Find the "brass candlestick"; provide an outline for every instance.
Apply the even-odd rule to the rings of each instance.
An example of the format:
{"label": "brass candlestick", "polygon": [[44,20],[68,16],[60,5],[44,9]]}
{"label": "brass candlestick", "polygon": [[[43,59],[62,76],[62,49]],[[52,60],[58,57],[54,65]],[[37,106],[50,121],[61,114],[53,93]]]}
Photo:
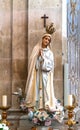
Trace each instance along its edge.
{"label": "brass candlestick", "polygon": [[69,130],[73,130],[73,124],[74,126],[76,122],[75,121],[73,118],[74,114],[73,111],[75,107],[74,105],[70,106],[66,106],[66,108],[68,111],[68,120],[64,123],[67,124],[69,128],[67,129]]}
{"label": "brass candlestick", "polygon": [[10,124],[7,120],[7,110],[12,106],[1,106],[0,108],[2,111],[2,123],[6,124],[8,127]]}

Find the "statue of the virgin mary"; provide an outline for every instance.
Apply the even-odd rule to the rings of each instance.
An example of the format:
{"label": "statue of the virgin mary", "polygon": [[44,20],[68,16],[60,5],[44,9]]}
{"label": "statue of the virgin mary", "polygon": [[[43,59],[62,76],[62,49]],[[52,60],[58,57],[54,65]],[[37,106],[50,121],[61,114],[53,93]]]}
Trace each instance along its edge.
{"label": "statue of the virgin mary", "polygon": [[41,42],[36,44],[36,45],[33,49],[31,55],[29,59],[28,78],[27,79],[25,91],[26,97],[26,106],[29,107],[35,107],[39,109],[43,109],[47,108],[47,106],[52,109],[55,109],[56,100],[54,92],[53,78],[54,72],[54,57],[53,53],[51,49],[51,34],[55,32],[55,29],[53,25],[55,24],[51,23],[51,25],[46,27],[46,30],[47,32],[43,34],[42,39],[42,41]]}

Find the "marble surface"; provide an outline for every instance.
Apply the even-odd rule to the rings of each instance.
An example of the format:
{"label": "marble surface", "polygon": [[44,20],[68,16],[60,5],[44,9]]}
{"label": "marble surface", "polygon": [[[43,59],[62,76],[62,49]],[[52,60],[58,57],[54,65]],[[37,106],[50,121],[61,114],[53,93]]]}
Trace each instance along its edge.
{"label": "marble surface", "polygon": [[53,126],[47,127],[43,127],[37,126],[39,127],[35,127],[29,128],[31,129],[25,128],[28,130],[80,130],[80,126],[75,126],[71,129],[70,129],[66,126],[65,125],[62,125],[58,126],[55,127]]}
{"label": "marble surface", "polygon": [[[29,120],[27,114],[28,114],[27,111],[22,111],[19,109],[11,109],[13,108],[9,109],[8,114],[8,118],[7,116],[8,121],[13,125],[9,127],[12,129],[10,130],[32,130],[33,127],[34,129],[34,123],[33,125],[32,121]],[[51,124],[50,128],[53,128],[50,130],[68,130],[68,127],[65,123],[67,119],[68,118],[64,118],[63,122],[61,123],[60,124],[57,120],[53,120],[52,124]],[[77,123],[78,124],[74,125],[73,130],[80,130],[80,122],[76,121]],[[43,128],[42,130],[44,130]]]}

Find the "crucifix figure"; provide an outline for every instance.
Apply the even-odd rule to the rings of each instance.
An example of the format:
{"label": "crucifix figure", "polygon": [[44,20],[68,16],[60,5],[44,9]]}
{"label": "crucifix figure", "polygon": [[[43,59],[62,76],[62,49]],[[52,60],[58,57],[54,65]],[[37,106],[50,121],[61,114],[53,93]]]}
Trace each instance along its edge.
{"label": "crucifix figure", "polygon": [[43,19],[44,19],[44,27],[46,27],[46,19],[48,19],[48,15],[47,17],[45,13],[44,16],[40,17]]}

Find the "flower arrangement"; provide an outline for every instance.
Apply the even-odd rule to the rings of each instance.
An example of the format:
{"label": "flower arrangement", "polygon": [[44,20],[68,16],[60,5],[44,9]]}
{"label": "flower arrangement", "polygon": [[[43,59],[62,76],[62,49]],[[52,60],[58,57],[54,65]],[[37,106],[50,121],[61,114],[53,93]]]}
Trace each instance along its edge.
{"label": "flower arrangement", "polygon": [[32,120],[34,124],[42,126],[50,126],[51,125],[51,121],[53,117],[53,114],[52,114],[45,110],[36,110],[33,112],[33,116]]}
{"label": "flower arrangement", "polygon": [[44,126],[50,126],[53,121],[56,120],[60,123],[63,121],[64,115],[64,110],[57,110],[56,108],[56,111],[52,111],[48,110],[44,109],[46,110],[42,109],[38,109],[40,110],[35,109],[33,110],[29,109],[28,111],[29,111],[28,115],[28,119],[32,121],[35,125]]}
{"label": "flower arrangement", "polygon": [[28,111],[28,119],[34,123],[35,125],[46,126],[50,126],[53,121],[56,120],[60,123],[63,121],[64,115],[64,109],[62,105],[61,106],[61,101],[59,100],[57,100],[56,109],[54,110],[50,110],[49,108],[47,109],[43,109],[29,108],[26,107],[26,103],[24,99],[22,101],[21,99],[20,108],[22,111]]}
{"label": "flower arrangement", "polygon": [[0,114],[0,130],[10,130],[10,129],[6,124],[2,122],[2,116]]}
{"label": "flower arrangement", "polygon": [[1,123],[0,124],[0,130],[10,130],[8,126],[5,125],[7,124]]}

